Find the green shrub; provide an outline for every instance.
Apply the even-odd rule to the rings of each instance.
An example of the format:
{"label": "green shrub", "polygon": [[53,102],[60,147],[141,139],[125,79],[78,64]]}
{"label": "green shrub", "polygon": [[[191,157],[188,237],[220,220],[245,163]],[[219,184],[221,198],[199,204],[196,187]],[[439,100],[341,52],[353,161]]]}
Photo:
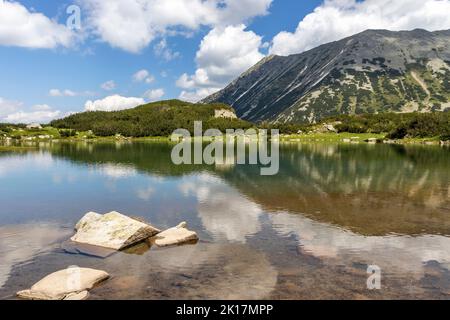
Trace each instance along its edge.
{"label": "green shrub", "polygon": [[265,122],[258,125],[258,128],[267,130],[269,131],[275,129],[275,130],[279,130],[280,134],[296,134],[300,132],[307,132],[310,130],[309,125],[293,124],[272,124]]}
{"label": "green shrub", "polygon": [[59,130],[59,135],[60,133],[61,137],[65,138],[72,137],[76,136],[77,133],[76,130],[70,129],[61,129],[63,130]]}
{"label": "green shrub", "polygon": [[432,113],[387,113],[375,114],[353,115],[342,115],[325,120],[324,122],[339,121],[343,124],[336,125],[336,129],[340,132],[359,133],[388,133],[388,138],[395,139],[402,139],[406,137],[417,138],[434,137],[445,136],[450,127],[450,112],[434,112]]}
{"label": "green shrub", "polygon": [[396,140],[403,139],[408,135],[408,130],[406,126],[405,125],[401,125],[390,133],[388,134],[387,138]]}
{"label": "green shrub", "polygon": [[440,140],[445,141],[450,141],[450,127],[448,128],[441,134],[440,139]]}
{"label": "green shrub", "polygon": [[21,125],[8,124],[4,124],[0,123],[0,131],[1,131],[8,134],[9,133],[11,133],[13,128],[17,128],[17,129],[21,128]]}
{"label": "green shrub", "polygon": [[368,129],[367,126],[364,125],[359,123],[345,123],[347,124],[342,124],[336,125],[336,128],[340,134],[342,132],[355,133],[367,133]]}

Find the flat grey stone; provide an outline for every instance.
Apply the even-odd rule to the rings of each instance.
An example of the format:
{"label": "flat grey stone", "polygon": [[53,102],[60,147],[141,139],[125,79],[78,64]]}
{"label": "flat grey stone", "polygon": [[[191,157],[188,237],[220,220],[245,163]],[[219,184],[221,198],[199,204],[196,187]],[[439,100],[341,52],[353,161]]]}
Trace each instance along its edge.
{"label": "flat grey stone", "polygon": [[152,240],[154,244],[160,247],[164,247],[168,246],[179,245],[195,242],[199,240],[198,235],[194,232],[187,229],[187,223],[183,222],[176,227],[166,230],[153,237]]}
{"label": "flat grey stone", "polygon": [[73,267],[67,269],[58,271],[47,276],[35,284],[30,289],[18,292],[17,295],[20,298],[32,300],[78,300],[87,299],[87,294],[93,287],[109,278],[109,274],[103,271],[93,269]]}
{"label": "flat grey stone", "polygon": [[147,239],[159,233],[159,230],[147,224],[121,214],[117,212],[112,212],[102,215],[93,212],[89,212],[80,220],[76,226],[77,233],[71,238],[72,241],[116,250],[121,250],[139,242]]}

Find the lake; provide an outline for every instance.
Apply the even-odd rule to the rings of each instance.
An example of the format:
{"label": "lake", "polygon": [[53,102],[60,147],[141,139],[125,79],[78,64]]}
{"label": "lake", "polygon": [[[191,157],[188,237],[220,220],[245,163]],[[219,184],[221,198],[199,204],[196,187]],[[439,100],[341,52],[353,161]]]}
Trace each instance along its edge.
{"label": "lake", "polygon": [[[280,150],[280,172],[274,176],[260,176],[260,167],[251,165],[177,166],[170,161],[171,144],[163,142],[95,142],[63,143],[40,143],[39,149],[20,152],[0,152],[0,299],[14,299],[15,292],[29,287],[49,273],[72,266],[88,267],[104,270],[111,274],[112,278],[91,292],[91,299],[426,299],[448,299],[450,295],[450,149],[430,146],[309,144],[282,144]],[[155,250],[144,243],[123,252],[103,257],[87,252],[82,253],[72,250],[66,241],[73,235],[76,222],[88,211],[104,213],[114,210],[133,217],[140,217],[162,230],[187,220],[189,228],[197,232],[201,240],[198,244]],[[368,290],[368,266],[378,266],[381,272],[381,290]]]}

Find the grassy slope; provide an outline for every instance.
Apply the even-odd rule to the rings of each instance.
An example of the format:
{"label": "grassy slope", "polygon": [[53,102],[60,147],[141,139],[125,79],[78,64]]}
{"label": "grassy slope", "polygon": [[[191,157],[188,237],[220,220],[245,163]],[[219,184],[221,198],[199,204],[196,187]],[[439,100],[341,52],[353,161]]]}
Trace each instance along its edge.
{"label": "grassy slope", "polygon": [[17,152],[26,151],[37,150],[37,147],[27,146],[1,146],[0,144],[0,152]]}
{"label": "grassy slope", "polygon": [[418,64],[408,66],[408,71],[404,74],[394,74],[387,72],[367,72],[348,69],[344,74],[335,74],[333,81],[326,81],[315,90],[304,96],[292,107],[282,113],[279,118],[279,122],[287,122],[308,123],[310,119],[317,121],[321,119],[339,114],[357,114],[389,112],[436,111],[444,110],[450,99],[450,70],[444,68],[438,72],[434,72],[429,68]]}
{"label": "grassy slope", "polygon": [[41,135],[46,136],[50,136],[53,138],[57,138],[61,137],[59,132],[56,128],[50,127],[44,127],[43,129],[39,130],[35,129],[31,130],[23,129],[17,129],[9,133],[9,136],[13,138],[24,137],[33,137]]}

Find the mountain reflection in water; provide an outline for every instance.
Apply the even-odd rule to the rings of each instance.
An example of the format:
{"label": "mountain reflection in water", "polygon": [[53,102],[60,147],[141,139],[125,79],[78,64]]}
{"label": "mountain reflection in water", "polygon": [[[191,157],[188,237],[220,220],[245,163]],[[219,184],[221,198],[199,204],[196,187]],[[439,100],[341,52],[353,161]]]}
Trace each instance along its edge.
{"label": "mountain reflection in water", "polygon": [[[171,143],[55,143],[41,146],[39,151],[23,153],[0,153],[0,263],[0,296],[7,296],[47,274],[71,264],[102,268],[113,274],[113,278],[93,294],[93,298],[235,298],[253,299],[272,298],[416,298],[420,297],[447,298],[450,291],[450,149],[431,147],[368,145],[330,145],[290,144],[281,146],[280,173],[275,176],[259,176],[259,166],[174,166],[170,160]],[[130,215],[139,216],[161,228],[174,226],[184,219],[203,239],[198,245],[162,250],[142,247],[136,249],[139,254],[119,253],[103,259],[65,253],[58,245],[70,236],[70,229],[84,213],[91,210],[102,212],[117,210]],[[364,285],[367,278],[365,265],[379,265],[383,271],[386,288],[380,292],[368,292]],[[37,248],[25,248],[27,239],[41,233],[47,237],[36,242]],[[8,239],[12,232],[19,240],[14,247]]]}

